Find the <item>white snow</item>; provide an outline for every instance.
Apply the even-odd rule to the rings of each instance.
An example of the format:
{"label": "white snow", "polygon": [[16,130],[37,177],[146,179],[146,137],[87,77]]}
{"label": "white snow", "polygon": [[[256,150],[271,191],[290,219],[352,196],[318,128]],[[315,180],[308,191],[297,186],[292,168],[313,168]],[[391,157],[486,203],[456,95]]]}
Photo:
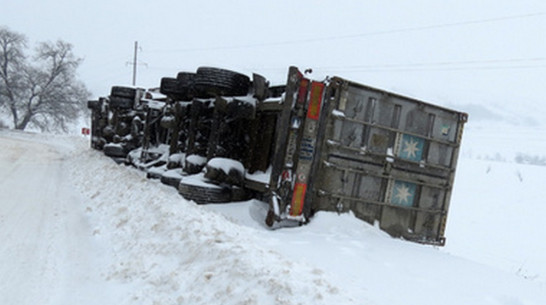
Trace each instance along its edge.
{"label": "white snow", "polygon": [[241,162],[231,159],[219,157],[214,157],[216,158],[213,158],[207,162],[207,166],[220,170],[227,174],[231,171],[233,170],[238,172],[239,173],[243,174],[245,171],[243,164]]}
{"label": "white snow", "polygon": [[177,163],[181,163],[183,159],[184,161],[185,154],[181,153],[177,153],[170,155],[168,159],[170,161],[168,162]]}
{"label": "white snow", "polygon": [[188,162],[192,164],[198,165],[202,165],[206,163],[206,157],[200,156],[201,155],[197,155],[193,154],[195,155],[190,155],[186,156],[186,162]]}
{"label": "white snow", "polygon": [[272,169],[271,165],[265,172],[261,171],[257,171],[253,173],[252,174],[247,172],[245,175],[245,178],[253,181],[260,182],[264,184],[269,184],[271,175]]}
{"label": "white snow", "polygon": [[345,117],[345,113],[337,109],[335,109],[332,111],[332,115],[338,117]]}
{"label": "white snow", "polygon": [[236,102],[241,102],[255,107],[256,105],[257,99],[251,94],[249,94],[245,96],[230,97],[228,96],[222,96],[222,99],[229,103]]}
{"label": "white snow", "polygon": [[122,144],[120,143],[108,143],[104,145],[105,148],[109,147],[122,148]]}
{"label": "white snow", "polygon": [[185,184],[189,185],[205,187],[214,188],[220,189],[222,187],[217,185],[207,182],[209,180],[204,177],[204,173],[202,172],[200,173],[183,177],[182,179]]}
{"label": "white snow", "polygon": [[168,97],[167,96],[157,91],[153,90],[147,90],[145,93],[145,98],[141,99],[143,100],[145,99],[148,101],[154,100],[155,101],[160,100],[164,100]]}
{"label": "white snow", "polygon": [[[264,100],[264,103],[280,103],[278,104],[282,103],[283,97],[272,97],[270,98],[266,98],[268,99]],[[284,93],[283,94],[284,96]]]}
{"label": "white snow", "polygon": [[0,130],[0,241],[0,304],[91,304],[90,300],[98,300],[105,299],[112,303],[125,297],[128,292],[123,285],[111,285],[105,278],[113,258],[109,245],[94,237],[92,233],[95,225],[86,213],[85,197],[75,190],[73,184],[67,174],[71,169],[72,163],[66,159],[66,153],[60,153],[59,149],[71,148],[71,144],[56,139],[56,145],[41,143],[51,140],[41,135],[34,135],[14,133],[7,135]]}
{"label": "white snow", "polygon": [[386,160],[387,162],[392,163],[393,163],[395,159],[393,158],[395,157],[394,153],[394,149],[392,147],[388,147],[387,149],[386,156],[387,154]]}
{"label": "white snow", "polygon": [[[476,156],[483,153],[465,146],[460,160],[447,228],[447,247],[441,248],[420,245],[392,238],[373,226],[359,220],[350,214],[318,213],[307,226],[270,231],[263,226],[267,205],[257,200],[240,203],[198,206],[181,198],[176,189],[145,178],[145,173],[130,167],[116,164],[101,153],[90,149],[86,138],[43,135],[0,131],[0,304],[358,304],[526,304],[546,304],[546,248],[541,230],[546,214],[544,178],[546,167],[495,161]],[[470,131],[468,144],[476,140]]]}
{"label": "white snow", "polygon": [[181,169],[180,168],[176,168],[174,169],[166,170],[166,171],[162,173],[163,178],[164,177],[171,178],[176,178],[181,179],[182,177]]}
{"label": "white snow", "polygon": [[142,99],[141,101],[146,104],[149,108],[156,110],[162,110],[165,105],[165,102],[161,101],[154,100],[150,99]]}

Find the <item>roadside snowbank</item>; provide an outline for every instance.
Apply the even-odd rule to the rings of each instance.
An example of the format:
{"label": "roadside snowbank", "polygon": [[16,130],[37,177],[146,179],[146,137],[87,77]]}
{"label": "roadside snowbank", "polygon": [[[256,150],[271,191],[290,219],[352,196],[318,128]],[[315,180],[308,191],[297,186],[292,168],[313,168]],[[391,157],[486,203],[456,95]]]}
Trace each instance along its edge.
{"label": "roadside snowbank", "polygon": [[[0,132],[0,136],[18,140],[2,141],[0,148],[3,194],[0,204],[0,224],[3,244],[0,248],[2,273],[0,303],[8,304],[19,296],[24,296],[18,304],[269,304],[453,304],[541,305],[546,303],[544,270],[546,251],[540,242],[540,229],[545,211],[541,198],[546,195],[541,183],[546,168],[463,158],[460,164],[448,227],[448,245],[444,250],[391,238],[381,231],[349,214],[318,213],[307,226],[269,231],[263,225],[266,209],[263,203],[254,200],[240,203],[198,206],[181,198],[175,189],[145,178],[145,173],[117,164],[99,152],[89,149],[86,138]],[[41,190],[56,190],[48,193],[33,192],[38,185]],[[17,272],[16,282],[8,278]],[[16,258],[11,250],[17,246]],[[30,182],[32,188],[22,188]]]}
{"label": "roadside snowbank", "polygon": [[89,199],[87,209],[96,221],[94,231],[97,237],[106,239],[112,244],[115,259],[107,279],[134,285],[135,289],[130,297],[125,300],[125,304],[328,304],[354,304],[348,291],[343,291],[325,277],[323,270],[309,265],[297,259],[289,259],[274,250],[260,246],[263,242],[248,229],[226,220],[224,216],[204,209],[183,199],[174,189],[146,179],[144,174],[133,169],[119,166],[96,151],[84,151],[78,159],[73,161],[72,179],[81,192]]}

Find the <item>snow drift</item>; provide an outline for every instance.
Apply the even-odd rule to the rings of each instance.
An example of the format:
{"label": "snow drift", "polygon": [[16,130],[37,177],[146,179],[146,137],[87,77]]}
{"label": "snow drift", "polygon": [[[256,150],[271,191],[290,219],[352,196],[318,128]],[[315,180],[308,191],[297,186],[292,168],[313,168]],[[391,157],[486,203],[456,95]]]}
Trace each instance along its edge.
{"label": "snow drift", "polygon": [[[498,208],[498,197],[479,196],[481,208],[476,211],[478,197],[470,187],[497,191],[500,197],[506,194],[495,186],[511,183],[518,177],[509,164],[462,158],[452,206],[457,207],[449,218],[447,247],[443,249],[415,244],[393,238],[348,214],[320,213],[306,226],[269,231],[263,224],[266,208],[258,201],[218,205],[199,206],[180,197],[175,189],[145,178],[145,174],[133,168],[118,165],[98,152],[87,148],[86,138],[60,137],[2,132],[0,151],[0,187],[0,237],[4,242],[0,252],[0,302],[6,304],[356,304],[543,304],[546,300],[544,273],[546,250],[539,246],[531,249],[518,242],[531,229],[537,230],[539,224],[520,226],[505,225],[503,233],[512,229],[512,235],[489,230],[497,217],[519,221],[518,215],[505,216]],[[523,180],[521,186],[508,191],[526,190],[531,200],[543,195],[534,178],[544,174],[545,167],[519,167]],[[532,258],[520,271],[512,269],[519,264],[506,264],[504,258],[519,261],[518,253],[532,254]],[[545,215],[539,204],[533,206],[537,215]],[[482,243],[485,237],[499,242]],[[51,187],[56,191],[40,194]],[[541,217],[528,218],[532,223]],[[506,249],[518,250],[500,253]]]}

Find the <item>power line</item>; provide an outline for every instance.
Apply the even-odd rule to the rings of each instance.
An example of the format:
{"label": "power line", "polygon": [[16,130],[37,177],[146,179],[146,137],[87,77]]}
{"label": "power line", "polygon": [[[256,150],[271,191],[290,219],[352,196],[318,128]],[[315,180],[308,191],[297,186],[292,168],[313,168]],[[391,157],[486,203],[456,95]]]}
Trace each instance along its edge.
{"label": "power line", "polygon": [[[339,66],[311,66],[317,71],[327,72],[329,71],[337,73],[342,72],[417,72],[436,71],[440,72],[444,71],[491,70],[506,70],[529,69],[541,69],[546,67],[546,57],[531,57],[529,58],[488,59],[482,59],[458,61],[422,62],[410,63],[390,63],[361,65]],[[241,67],[249,71],[285,71],[286,67]],[[178,68],[170,66],[153,66],[147,66],[150,70],[167,71],[181,71],[185,68]]]}
{"label": "power line", "polygon": [[287,45],[319,42],[341,40],[375,36],[412,32],[424,31],[445,28],[498,22],[512,20],[537,17],[546,15],[546,12],[539,12],[535,13],[531,13],[518,15],[505,16],[485,19],[470,20],[450,23],[438,24],[405,28],[379,31],[356,34],[303,39],[281,41],[265,43],[244,44],[238,45],[195,48],[170,49],[158,49],[147,51],[151,53],[177,53],[188,52],[207,51],[226,50],[241,49]]}
{"label": "power line", "polygon": [[[489,59],[476,60],[454,61],[427,62],[407,63],[403,64],[393,63],[362,65],[340,66],[312,66],[312,68],[318,71],[353,72],[371,72],[394,71],[448,71],[471,70],[501,70],[542,68],[546,67],[546,57],[534,57],[530,58]],[[285,70],[285,68],[273,67],[256,67],[248,70]]]}
{"label": "power line", "polygon": [[[468,71],[503,70],[520,70],[537,69],[541,69],[546,68],[546,65],[516,65],[514,66],[478,66],[456,67],[449,67],[441,68],[437,67],[421,68],[383,68],[355,69],[349,69],[351,70],[343,69],[335,69],[336,72],[342,71],[349,72],[419,72],[434,71],[438,72],[455,71]],[[320,68],[315,68],[318,70]]]}
{"label": "power line", "polygon": [[355,69],[378,68],[400,68],[407,67],[411,68],[416,67],[426,67],[462,65],[465,66],[470,65],[497,64],[527,63],[546,61],[546,57],[535,57],[533,58],[522,58],[500,59],[488,59],[476,60],[456,61],[426,62],[415,63],[401,64],[392,64],[388,63],[386,64],[364,65],[349,66],[337,67],[321,67],[327,69]]}

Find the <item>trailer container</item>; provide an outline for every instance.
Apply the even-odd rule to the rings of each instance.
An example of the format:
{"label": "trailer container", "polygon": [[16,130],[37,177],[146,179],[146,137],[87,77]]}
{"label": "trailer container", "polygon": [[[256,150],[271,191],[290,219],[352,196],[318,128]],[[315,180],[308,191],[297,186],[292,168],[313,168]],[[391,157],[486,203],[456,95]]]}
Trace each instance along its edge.
{"label": "trailer container", "polygon": [[418,100],[360,84],[338,77],[334,77],[321,82],[309,80],[295,68],[290,67],[282,111],[278,117],[273,166],[268,186],[270,210],[266,222],[270,227],[287,219],[305,223],[313,213],[320,210],[344,212],[352,211],[356,216],[370,223],[378,223],[379,227],[391,235],[422,243],[441,245],[445,243],[444,233],[464,124],[467,120],[468,114],[451,110]]}

